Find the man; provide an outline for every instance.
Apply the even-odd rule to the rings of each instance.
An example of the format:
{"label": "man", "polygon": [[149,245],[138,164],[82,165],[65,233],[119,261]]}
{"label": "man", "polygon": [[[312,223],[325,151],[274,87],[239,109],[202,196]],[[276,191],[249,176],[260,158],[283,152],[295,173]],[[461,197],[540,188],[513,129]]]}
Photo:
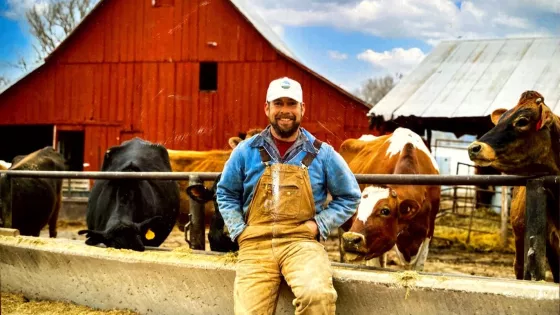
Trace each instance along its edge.
{"label": "man", "polygon": [[[237,240],[240,246],[234,290],[234,304],[235,314],[275,314],[279,284],[283,276],[295,295],[294,305],[298,314],[334,314],[337,294],[333,286],[331,265],[324,247],[317,241],[319,235],[326,240],[330,231],[340,226],[352,216],[357,208],[361,195],[357,181],[342,157],[329,145],[321,142],[304,129],[299,127],[305,112],[300,83],[285,77],[271,82],[268,88],[264,110],[270,122],[269,126],[259,134],[240,143],[233,151],[225,166],[217,188],[217,202],[232,240]],[[328,190],[333,200],[324,208]]]}

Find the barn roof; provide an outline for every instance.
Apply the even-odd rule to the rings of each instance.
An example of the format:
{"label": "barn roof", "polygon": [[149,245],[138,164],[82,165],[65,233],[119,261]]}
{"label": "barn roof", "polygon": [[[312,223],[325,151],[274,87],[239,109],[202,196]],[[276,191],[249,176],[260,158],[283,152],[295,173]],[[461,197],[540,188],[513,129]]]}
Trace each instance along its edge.
{"label": "barn roof", "polygon": [[443,41],[408,75],[403,78],[386,96],[369,111],[368,116],[382,116],[385,121],[408,117],[429,118],[450,118],[483,117],[489,115],[496,108],[511,108],[516,105],[522,92],[529,90],[536,90],[544,96],[545,102],[556,114],[560,114],[560,72],[557,67],[560,63],[560,37],[558,38],[532,38]]}
{"label": "barn roof", "polygon": [[[342,88],[303,64],[285,44],[281,39],[261,17],[258,13],[253,10],[249,0],[229,0],[247,21],[263,36],[266,41],[270,43],[277,52],[294,63],[298,66],[353,100],[371,109],[371,105]],[[27,76],[42,67],[54,53],[58,51],[69,38],[77,32],[80,27],[88,17],[102,5],[106,0],[100,0],[76,26],[70,33],[43,61],[36,65],[27,72],[12,82],[3,89],[0,89],[0,95]]]}

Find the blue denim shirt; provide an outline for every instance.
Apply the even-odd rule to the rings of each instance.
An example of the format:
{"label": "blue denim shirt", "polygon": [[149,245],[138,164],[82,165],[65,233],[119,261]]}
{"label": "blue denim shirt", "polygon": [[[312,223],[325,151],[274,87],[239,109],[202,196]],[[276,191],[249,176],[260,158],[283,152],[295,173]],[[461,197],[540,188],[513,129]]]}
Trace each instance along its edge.
{"label": "blue denim shirt", "polygon": [[[234,149],[224,167],[221,178],[217,186],[217,202],[225,223],[229,231],[231,239],[235,240],[242,232],[246,226],[244,219],[253,196],[255,187],[265,168],[260,155],[258,148],[264,146],[272,159],[271,163],[285,163],[295,165],[302,165],[302,161],[307,152],[317,152],[312,143],[316,139],[309,132],[302,128],[298,138],[282,159],[274,143],[269,126],[259,134],[243,141]],[[361,192],[358,184],[353,174],[344,160],[329,144],[323,143],[316,157],[308,168],[315,204],[316,213],[315,218],[321,237],[326,240],[332,229],[336,229],[350,218],[356,210],[361,198]],[[327,196],[327,191],[331,193],[332,199],[325,208],[324,206]]]}

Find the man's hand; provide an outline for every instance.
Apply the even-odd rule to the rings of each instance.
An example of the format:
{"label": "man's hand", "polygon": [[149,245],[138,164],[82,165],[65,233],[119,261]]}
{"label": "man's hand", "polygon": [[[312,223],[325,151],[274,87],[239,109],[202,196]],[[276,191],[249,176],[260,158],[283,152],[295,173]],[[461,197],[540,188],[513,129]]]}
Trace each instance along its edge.
{"label": "man's hand", "polygon": [[311,220],[309,220],[304,223],[304,224],[313,232],[315,236],[318,234],[318,227],[315,221]]}

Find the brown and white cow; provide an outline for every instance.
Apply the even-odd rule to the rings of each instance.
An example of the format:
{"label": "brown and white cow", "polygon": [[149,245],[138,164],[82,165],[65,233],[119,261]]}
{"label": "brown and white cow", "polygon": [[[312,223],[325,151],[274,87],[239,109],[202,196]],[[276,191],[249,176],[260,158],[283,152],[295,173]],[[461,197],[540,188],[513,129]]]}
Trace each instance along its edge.
{"label": "brown and white cow", "polygon": [[[525,91],[521,95],[517,105],[510,110],[498,109],[492,113],[491,118],[495,127],[469,146],[468,150],[470,159],[478,166],[490,166],[506,174],[519,175],[531,175],[537,173],[544,173],[552,175],[560,175],[560,118],[545,104],[544,97],[536,91]],[[547,202],[547,235],[546,254],[555,282],[559,282],[560,247],[559,214],[557,187],[549,187]],[[525,223],[525,187],[515,189],[512,202],[510,219],[514,233],[516,252],[514,268],[517,279],[523,279]]]}
{"label": "brown and white cow", "polygon": [[[381,256],[395,246],[401,262],[408,268],[422,270],[428,254],[429,244],[433,236],[435,218],[439,209],[440,197],[440,186],[400,185],[373,186],[362,185],[362,198],[356,213],[342,228],[345,232],[342,236],[344,250],[348,258],[354,255],[354,260],[368,260]],[[397,128],[392,135],[380,136],[366,143],[348,165],[354,174],[439,174],[438,165],[419,135],[406,128]]]}
{"label": "brown and white cow", "polygon": [[373,141],[378,137],[371,135],[363,135],[357,139],[348,139],[343,142],[340,147],[338,152],[348,164],[352,161],[359,152],[365,147],[367,143]]}

